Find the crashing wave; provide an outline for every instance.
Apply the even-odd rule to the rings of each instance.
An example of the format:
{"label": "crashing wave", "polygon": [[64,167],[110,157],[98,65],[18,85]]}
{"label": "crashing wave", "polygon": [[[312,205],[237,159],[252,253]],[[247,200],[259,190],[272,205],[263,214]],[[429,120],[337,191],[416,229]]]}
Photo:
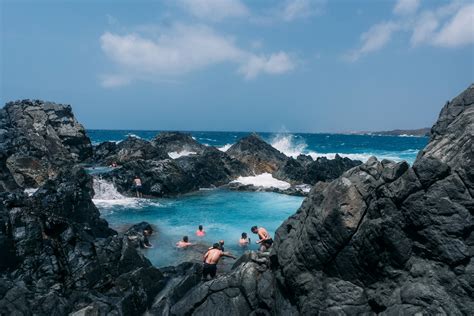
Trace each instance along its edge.
{"label": "crashing wave", "polygon": [[231,182],[232,183],[239,183],[245,185],[253,185],[257,187],[272,188],[276,188],[284,190],[289,188],[292,186],[288,182],[282,181],[275,178],[269,173],[265,173],[254,176],[242,177],[242,176]]}
{"label": "crashing wave", "polygon": [[225,152],[233,145],[231,144],[227,144],[225,145],[217,148],[221,151]]}

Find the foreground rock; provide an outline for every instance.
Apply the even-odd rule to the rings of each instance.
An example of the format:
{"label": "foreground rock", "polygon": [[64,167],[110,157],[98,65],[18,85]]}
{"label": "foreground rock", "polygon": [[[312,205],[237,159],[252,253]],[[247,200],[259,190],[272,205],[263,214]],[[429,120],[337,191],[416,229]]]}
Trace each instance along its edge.
{"label": "foreground rock", "polygon": [[147,306],[151,306],[154,296],[166,285],[163,276],[158,269],[153,268],[148,260],[138,252],[133,240],[126,237],[119,236],[99,217],[99,213],[91,200],[92,190],[91,179],[82,169],[75,169],[62,173],[56,180],[49,180],[31,197],[21,194],[2,194],[0,208],[0,248],[3,255],[7,255],[7,260],[2,260],[0,266],[0,315],[64,315],[70,312],[88,307],[96,310],[101,314],[113,313],[124,314],[135,314],[144,312]]}
{"label": "foreground rock", "polygon": [[[62,167],[73,162],[77,163],[84,161],[92,156],[92,147],[83,127],[78,123],[73,114],[70,106],[35,100],[25,100],[7,103],[0,113],[0,191],[8,191],[16,187],[26,188],[31,187],[37,187],[45,183],[48,179],[56,176]],[[12,182],[10,175],[14,177]]]}
{"label": "foreground rock", "polygon": [[413,314],[417,313],[462,315],[474,312],[473,244],[474,232],[472,191],[474,187],[472,174],[474,157],[472,149],[472,133],[474,113],[474,85],[467,90],[446,105],[432,131],[430,143],[420,154],[412,168],[405,163],[396,163],[371,159],[366,163],[347,172],[340,178],[329,184],[318,184],[298,212],[290,218],[278,229],[272,257],[276,267],[275,274],[279,285],[302,314],[315,313],[360,313]]}

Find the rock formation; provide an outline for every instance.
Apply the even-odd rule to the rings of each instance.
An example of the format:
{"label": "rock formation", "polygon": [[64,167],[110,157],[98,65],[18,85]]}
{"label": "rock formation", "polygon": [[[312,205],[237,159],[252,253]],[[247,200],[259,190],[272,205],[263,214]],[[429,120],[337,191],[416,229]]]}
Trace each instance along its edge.
{"label": "rock formation", "polygon": [[319,157],[314,162],[311,157],[300,155],[297,159],[289,158],[283,166],[274,173],[275,178],[297,184],[308,184],[313,185],[320,181],[328,181],[336,179],[344,172],[358,165],[362,164],[362,162],[357,160],[352,160],[348,158],[343,158],[336,153],[335,159],[328,159],[325,157]]}
{"label": "rock formation", "polygon": [[187,133],[179,132],[160,132],[152,141],[153,146],[160,149],[164,152],[169,153],[174,152],[178,153],[183,152],[191,152],[199,154],[203,152],[208,146],[201,144],[192,138],[191,134]]}
{"label": "rock formation", "polygon": [[226,152],[229,156],[238,160],[247,165],[254,174],[268,173],[272,173],[276,171],[288,161],[288,157],[264,141],[261,137],[254,133],[241,139],[229,148]]}
{"label": "rock formation", "polygon": [[[1,146],[0,163],[0,191],[6,191],[18,186],[23,188],[28,187],[37,187],[50,178],[58,174],[61,167],[71,162],[81,162],[92,156],[92,147],[83,127],[75,119],[70,106],[35,100],[24,100],[7,103],[4,108],[0,110],[0,142]],[[9,174],[13,175],[14,183],[10,180]]]}

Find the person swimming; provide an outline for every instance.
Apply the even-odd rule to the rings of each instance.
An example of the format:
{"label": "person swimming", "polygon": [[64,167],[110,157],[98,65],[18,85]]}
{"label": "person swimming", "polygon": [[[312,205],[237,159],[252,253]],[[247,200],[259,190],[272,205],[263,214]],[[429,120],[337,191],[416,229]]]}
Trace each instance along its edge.
{"label": "person swimming", "polygon": [[259,238],[259,240],[255,243],[260,244],[259,250],[263,252],[268,250],[272,245],[273,241],[266,229],[262,227],[254,226],[251,229],[252,233],[257,234]]}
{"label": "person swimming", "polygon": [[239,241],[239,245],[242,247],[245,247],[249,245],[251,241],[249,237],[248,238],[247,233],[243,232],[241,235],[241,237]]}
{"label": "person swimming", "polygon": [[199,224],[198,229],[196,232],[196,236],[200,237],[204,237],[206,234],[207,233],[203,230],[203,226],[201,224],[200,226]]}
{"label": "person swimming", "polygon": [[207,276],[210,275],[212,280],[216,276],[217,268],[217,264],[221,257],[229,257],[235,259],[237,258],[229,253],[225,252],[220,249],[220,243],[215,243],[206,253],[203,258],[203,269],[202,274],[203,280],[207,280]]}
{"label": "person swimming", "polygon": [[179,240],[176,244],[176,247],[181,248],[186,248],[193,245],[191,242],[189,242],[188,236],[183,236],[183,238],[180,242]]}

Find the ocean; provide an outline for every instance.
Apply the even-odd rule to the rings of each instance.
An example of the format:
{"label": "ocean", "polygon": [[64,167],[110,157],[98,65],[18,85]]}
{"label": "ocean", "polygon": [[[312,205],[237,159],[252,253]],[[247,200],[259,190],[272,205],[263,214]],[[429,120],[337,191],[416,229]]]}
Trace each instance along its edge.
{"label": "ocean", "polygon": [[[222,189],[208,189],[172,198],[140,199],[122,196],[112,184],[102,180],[97,173],[105,171],[97,168],[89,171],[95,175],[94,186],[95,195],[93,200],[103,216],[115,230],[124,231],[133,224],[146,221],[153,225],[156,232],[151,237],[152,248],[144,250],[144,254],[155,266],[162,267],[172,265],[191,260],[197,261],[201,260],[202,253],[213,243],[223,239],[227,250],[238,256],[248,249],[256,250],[255,237],[250,231],[250,227],[256,225],[265,227],[272,235],[285,219],[297,211],[304,199],[300,197],[291,196],[269,192],[239,192]],[[310,155],[314,158],[322,156],[332,158],[338,153],[343,156],[364,161],[373,155],[380,159],[386,158],[398,161],[405,160],[412,164],[419,150],[427,144],[428,137],[410,137],[328,134],[280,133],[259,133],[264,139],[286,155],[295,157],[301,153]],[[94,145],[107,140],[118,142],[130,136],[151,140],[159,131],[102,130],[87,130],[88,134]],[[204,144],[217,147],[224,151],[240,138],[249,134],[244,132],[199,132],[190,132],[197,141]],[[190,241],[197,244],[186,250],[178,249],[174,245],[185,235],[189,236]],[[241,248],[237,243],[242,232],[246,232],[252,239],[252,244],[247,248]],[[207,235],[203,238],[195,236],[198,225],[203,225]],[[225,262],[231,265],[233,261],[227,258]]]}
{"label": "ocean", "polygon": [[[425,147],[429,137],[397,136],[359,135],[333,134],[285,133],[257,133],[264,139],[286,155],[294,157],[302,153],[310,155],[314,158],[324,156],[332,159],[336,154],[353,159],[365,161],[371,156],[375,156],[380,159],[389,159],[397,161],[404,160],[411,164],[415,159],[419,150]],[[249,132],[213,132],[195,131],[190,133],[197,141],[206,145],[214,146],[224,151],[239,139],[249,134]],[[113,141],[118,142],[129,136],[139,137],[148,140],[153,139],[160,131],[113,130],[87,130],[88,134],[94,144],[106,141]]]}

